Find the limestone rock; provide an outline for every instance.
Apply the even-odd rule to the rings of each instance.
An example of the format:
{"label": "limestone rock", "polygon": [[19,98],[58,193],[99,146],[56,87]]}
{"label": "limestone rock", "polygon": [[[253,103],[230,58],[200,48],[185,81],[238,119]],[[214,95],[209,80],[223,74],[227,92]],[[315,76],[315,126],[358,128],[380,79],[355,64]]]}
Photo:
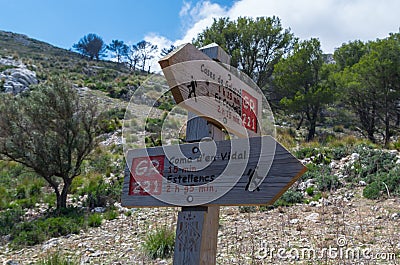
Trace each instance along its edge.
{"label": "limestone rock", "polygon": [[38,82],[35,72],[27,69],[25,65],[20,62],[15,61],[11,59],[0,58],[0,65],[12,66],[14,68],[9,68],[1,72],[0,73],[0,79],[3,87],[0,87],[0,91],[7,93],[18,94],[27,90],[30,85],[37,84]]}

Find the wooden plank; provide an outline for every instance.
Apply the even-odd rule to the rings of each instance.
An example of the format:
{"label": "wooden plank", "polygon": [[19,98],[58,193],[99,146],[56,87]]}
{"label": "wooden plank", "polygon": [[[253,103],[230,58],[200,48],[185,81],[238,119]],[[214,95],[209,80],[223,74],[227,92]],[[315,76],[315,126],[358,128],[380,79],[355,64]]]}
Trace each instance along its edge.
{"label": "wooden plank", "polygon": [[205,54],[209,57],[214,60],[225,64],[230,65],[231,57],[231,56],[226,53],[219,45],[215,43],[212,43],[210,44],[200,48],[199,50]]}
{"label": "wooden plank", "polygon": [[206,218],[207,211],[206,207],[202,207],[206,209],[192,209],[189,211],[183,211],[179,212],[178,217],[176,232],[175,246],[174,251],[174,258],[173,265],[190,264],[200,264],[201,254],[201,241],[204,221]]}
{"label": "wooden plank", "polygon": [[[269,136],[246,139],[238,139],[215,142],[215,152],[211,154],[214,142],[208,143],[193,143],[176,146],[169,146],[132,150],[128,151],[128,163],[131,170],[124,180],[122,200],[122,204],[127,207],[181,206],[208,205],[263,205],[272,203],[295,181],[305,172],[306,168],[282,146]],[[132,162],[136,159],[140,159],[147,156],[160,160],[154,164],[163,164],[163,168],[157,176],[150,175],[145,178],[134,178],[130,172],[137,170],[131,166],[137,166],[138,162]],[[264,179],[255,190],[250,189],[252,182],[258,179]],[[270,165],[269,171],[262,175],[258,171],[262,165]],[[152,170],[149,168],[139,167],[139,173]],[[197,153],[199,149],[204,151],[193,155],[193,150]],[[143,185],[144,181],[152,182]],[[248,148],[246,151],[246,144],[250,144]],[[141,162],[143,167],[147,162]],[[229,155],[232,146],[233,150]]]}
{"label": "wooden plank", "polygon": [[209,124],[208,124],[207,120],[204,119],[198,116],[191,112],[189,112],[188,115],[186,134],[186,141],[189,142],[198,142],[202,139],[210,136]]}
{"label": "wooden plank", "polygon": [[224,127],[227,131],[240,137],[255,137],[261,134],[260,122],[262,115],[262,106],[263,96],[253,82],[235,69],[223,64],[218,63],[210,58],[190,44],[186,44],[177,50],[172,54],[165,57],[159,61],[175,100],[179,104],[190,111],[195,113],[220,127]]}
{"label": "wooden plank", "polygon": [[201,241],[201,250],[200,261],[199,265],[212,265],[216,264],[217,247],[218,239],[219,218],[220,208],[219,206],[208,206],[205,217]]}

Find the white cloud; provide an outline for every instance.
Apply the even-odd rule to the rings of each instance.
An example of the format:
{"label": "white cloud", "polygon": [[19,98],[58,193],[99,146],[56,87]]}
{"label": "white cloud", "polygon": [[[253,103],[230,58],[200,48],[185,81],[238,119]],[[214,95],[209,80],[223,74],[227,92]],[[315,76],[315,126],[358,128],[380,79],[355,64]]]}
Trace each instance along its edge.
{"label": "white cloud", "polygon": [[280,18],[283,26],[290,29],[294,34],[301,39],[307,39],[315,37],[320,39],[324,52],[332,52],[343,43],[351,40],[355,40],[359,39],[364,41],[387,37],[389,32],[398,32],[400,24],[398,17],[398,10],[400,10],[400,1],[394,0],[377,1],[373,0],[281,0],[241,0],[236,2],[230,9],[226,9],[208,1],[199,3],[190,10],[187,10],[187,14],[193,14],[193,19],[192,26],[187,29],[186,34],[182,37],[181,42],[189,42],[207,27],[211,25],[214,17],[228,17],[233,20],[242,17],[276,16]]}
{"label": "white cloud", "polygon": [[184,1],[183,4],[183,5],[180,11],[179,15],[180,17],[185,16],[187,15],[191,7],[191,4],[188,2]]}
{"label": "white cloud", "polygon": [[392,0],[379,1],[371,0],[261,0],[238,0],[229,8],[223,7],[209,0],[197,2],[194,6],[185,0],[179,14],[184,35],[176,40],[168,40],[164,37],[153,35],[147,39],[162,48],[169,47],[170,43],[176,46],[192,41],[200,33],[208,27],[212,25],[214,18],[228,17],[232,20],[243,17],[278,16],[284,28],[290,28],[293,34],[303,40],[313,37],[319,38],[324,52],[331,53],[345,42],[356,40],[368,41],[387,37],[390,32],[399,32],[400,22],[398,15],[400,8],[400,0]]}
{"label": "white cloud", "polygon": [[400,1],[396,0],[375,1],[375,0],[295,0],[282,0],[278,1],[270,0],[259,1],[255,0],[242,0],[237,2],[228,12],[228,16],[233,19],[239,16],[248,16],[252,17],[263,16],[278,16],[285,28],[290,27],[293,33],[301,39],[308,39],[312,37],[316,37],[320,39],[324,52],[333,52],[335,48],[340,47],[342,43],[358,39],[365,41],[388,36],[388,32],[397,32],[400,25],[397,12],[400,8]]}
{"label": "white cloud", "polygon": [[[157,45],[161,53],[162,48],[169,48],[172,44],[176,47],[182,44],[192,42],[193,39],[207,27],[212,25],[214,17],[215,18],[226,16],[227,10],[219,5],[212,3],[209,1],[202,1],[197,3],[192,7],[190,3],[184,2],[179,14],[181,19],[183,29],[185,33],[182,39],[172,41],[163,36],[158,35],[154,33],[145,36],[145,40]],[[157,72],[160,68],[157,62],[159,58],[159,57],[154,59],[151,65],[151,69]]]}
{"label": "white cloud", "polygon": [[184,14],[181,17],[182,25],[185,31],[183,38],[177,40],[173,43],[177,46],[181,44],[191,42],[200,33],[209,26],[211,26],[214,18],[224,17],[227,13],[227,9],[221,6],[210,1],[202,1],[195,3],[197,4],[189,9],[191,10],[185,10]]}
{"label": "white cloud", "polygon": [[160,55],[162,49],[165,48],[169,48],[173,43],[172,41],[163,36],[158,35],[154,33],[151,33],[144,37],[144,40],[149,42],[158,47],[158,51],[152,61],[150,65],[152,73],[153,72],[157,72],[161,70],[160,65],[159,67],[158,60],[159,60],[161,56]]}

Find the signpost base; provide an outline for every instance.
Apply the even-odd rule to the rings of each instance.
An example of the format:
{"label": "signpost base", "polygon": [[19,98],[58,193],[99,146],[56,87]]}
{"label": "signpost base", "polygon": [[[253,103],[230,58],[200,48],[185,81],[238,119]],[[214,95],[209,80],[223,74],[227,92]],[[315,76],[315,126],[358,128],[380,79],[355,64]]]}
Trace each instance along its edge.
{"label": "signpost base", "polygon": [[173,265],[212,265],[216,264],[217,237],[219,222],[219,206],[211,207],[196,206],[198,207],[183,207],[181,212],[179,212],[177,224],[174,257]]}

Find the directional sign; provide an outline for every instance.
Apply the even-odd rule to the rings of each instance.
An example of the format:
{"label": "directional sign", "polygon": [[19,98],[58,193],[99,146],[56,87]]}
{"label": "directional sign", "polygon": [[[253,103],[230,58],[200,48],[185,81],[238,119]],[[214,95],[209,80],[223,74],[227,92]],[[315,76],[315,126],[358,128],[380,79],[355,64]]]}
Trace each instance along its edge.
{"label": "directional sign", "polygon": [[257,88],[253,81],[249,79],[246,75],[241,74],[236,68],[221,64],[213,60],[191,44],[187,44],[168,55],[159,61],[175,100],[178,104],[212,122],[224,127],[232,133],[240,137],[251,137],[260,136],[260,121],[262,114],[262,104],[263,96]]}
{"label": "directional sign", "polygon": [[283,147],[269,136],[244,139],[229,140],[216,142],[212,141],[179,145],[129,150],[127,154],[128,169],[126,170],[123,188],[122,205],[126,207],[192,206],[199,205],[260,205],[271,204],[285,192],[307,169]]}

